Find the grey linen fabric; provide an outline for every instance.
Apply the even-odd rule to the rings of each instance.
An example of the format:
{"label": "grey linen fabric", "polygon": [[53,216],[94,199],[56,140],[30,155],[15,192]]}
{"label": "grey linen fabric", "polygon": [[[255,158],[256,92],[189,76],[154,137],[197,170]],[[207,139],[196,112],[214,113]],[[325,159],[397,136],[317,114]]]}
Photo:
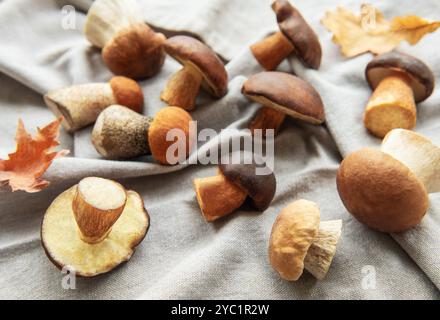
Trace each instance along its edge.
{"label": "grey linen fabric", "polygon": [[[440,195],[431,195],[431,209],[420,226],[399,235],[382,234],[368,229],[349,215],[343,206],[336,191],[335,176],[341,157],[364,146],[379,146],[380,142],[365,131],[362,122],[363,109],[371,92],[364,79],[364,68],[372,56],[368,54],[349,60],[341,57],[338,47],[331,42],[331,36],[319,22],[325,11],[344,3],[354,10],[360,5],[354,1],[327,2],[317,1],[296,1],[297,5],[319,35],[325,53],[320,71],[306,70],[293,58],[281,65],[280,70],[294,72],[314,85],[323,98],[328,126],[311,126],[291,119],[287,120],[275,142],[275,171],[277,179],[277,192],[271,207],[261,214],[245,208],[220,221],[210,224],[204,223],[192,187],[192,179],[215,174],[216,166],[160,167],[149,157],[123,162],[102,160],[90,143],[90,127],[71,136],[63,131],[61,135],[62,147],[72,150],[70,156],[56,160],[44,176],[52,183],[49,188],[37,194],[12,193],[6,188],[0,189],[0,298],[73,299],[251,298],[262,299],[438,299],[440,284],[439,232],[440,228]],[[61,25],[61,8],[67,1],[8,0],[0,3],[0,107],[2,111],[0,131],[0,157],[4,157],[15,148],[14,137],[18,118],[22,118],[27,128],[41,126],[54,119],[43,103],[42,95],[49,90],[73,84],[107,80],[112,76],[104,66],[98,51],[90,46],[82,34],[85,14],[77,12],[77,30],[62,30]],[[150,231],[129,262],[109,273],[93,279],[77,279],[76,290],[64,290],[61,284],[64,275],[48,261],[40,244],[40,223],[46,209],[57,195],[82,178],[91,175],[113,178],[141,194],[151,217]],[[228,95],[216,102],[203,93],[199,96],[197,110],[191,115],[198,121],[199,129],[245,128],[259,106],[240,95],[241,86],[247,77],[261,70],[247,48],[249,44],[276,28],[274,19],[267,1],[230,1],[186,1],[187,5],[173,6],[177,1],[148,1],[144,2],[147,22],[172,33],[183,31],[197,34],[230,61],[227,65],[230,82]],[[297,283],[282,281],[268,264],[267,246],[272,223],[282,207],[301,197],[319,203],[322,220],[343,219],[342,240],[326,280],[316,281],[307,271]],[[158,97],[166,81],[180,66],[168,57],[160,75],[141,83],[146,99],[144,114],[153,115],[165,105]],[[419,106],[417,131],[439,142],[440,94],[437,89],[433,96]],[[408,3],[388,0],[374,3],[388,16],[412,13],[434,19],[440,10],[440,4],[435,0]],[[416,55],[429,64],[438,78],[440,71],[440,59],[436,51],[440,38],[438,33],[426,37],[414,48],[403,43],[401,50]],[[376,287],[365,287],[365,280],[375,270]],[[77,1],[84,9],[88,1]]]}

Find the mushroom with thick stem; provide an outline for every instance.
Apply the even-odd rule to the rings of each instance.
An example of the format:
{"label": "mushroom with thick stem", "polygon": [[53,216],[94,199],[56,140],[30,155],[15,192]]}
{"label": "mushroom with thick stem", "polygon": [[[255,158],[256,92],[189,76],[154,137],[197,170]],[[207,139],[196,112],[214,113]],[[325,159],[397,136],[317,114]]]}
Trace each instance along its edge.
{"label": "mushroom with thick stem", "polygon": [[166,52],[184,66],[171,77],[161,95],[161,99],[170,105],[180,107],[186,110],[193,110],[195,106],[195,101],[201,86],[211,94],[214,98],[221,98],[227,93],[228,76],[223,63],[217,55],[213,51],[200,41],[194,38],[186,36],[175,36],[166,40],[164,47]]}
{"label": "mushroom with thick stem", "polygon": [[43,246],[48,257],[59,269],[67,268],[79,276],[92,277],[109,271],[131,258],[136,246],[144,239],[149,227],[149,216],[144,207],[143,200],[135,191],[127,190],[121,185],[114,181],[96,177],[89,177],[83,179],[76,185],[64,192],[55,199],[47,210],[44,216],[41,229],[41,238]]}
{"label": "mushroom with thick stem", "polygon": [[137,112],[142,112],[144,98],[142,90],[136,82],[126,77],[118,76],[113,78],[107,83],[91,83],[71,86],[51,91],[44,95],[44,100],[49,109],[58,117],[63,117],[62,126],[69,132],[74,132],[95,122],[99,114],[106,108],[111,105],[117,104],[125,106]]}
{"label": "mushroom with thick stem", "polygon": [[163,44],[166,38],[163,34],[154,32],[143,20],[140,9],[137,4],[136,0],[95,0],[88,12],[84,30],[86,38],[95,46],[102,49],[102,56],[104,61],[108,67],[114,74],[126,76],[135,79],[142,79],[151,77],[158,73],[164,63],[165,55],[163,48]]}
{"label": "mushroom with thick stem", "polygon": [[341,234],[342,224],[342,220],[333,220],[320,222],[320,211],[318,206],[313,202],[305,200],[299,200],[290,204],[281,211],[274,222],[271,233],[269,244],[269,256],[271,265],[280,275],[284,280],[295,281],[301,277],[304,269],[310,272],[313,276],[319,280],[324,279],[332,263]]}
{"label": "mushroom with thick stem", "polygon": [[366,77],[370,87],[375,91],[368,102],[364,116],[364,123],[367,129],[375,136],[382,138],[390,131],[395,128],[410,129],[414,128],[416,124],[416,103],[423,101],[429,97],[432,93],[434,88],[435,80],[433,73],[427,65],[418,59],[409,55],[397,52],[389,52],[376,57],[366,66]]}
{"label": "mushroom with thick stem", "polygon": [[293,53],[307,66],[314,69],[318,69],[321,63],[322,49],[318,37],[305,20],[297,9],[292,6],[287,0],[277,0],[272,3],[272,8],[276,14],[277,19],[280,30],[274,34],[251,46],[251,50],[254,56],[259,63],[265,70],[270,71],[275,70],[281,62]]}
{"label": "mushroom with thick stem", "polygon": [[149,117],[136,113],[125,107],[118,105],[113,105],[106,109],[99,115],[92,132],[92,142],[98,152],[104,157],[108,159],[126,159],[146,155],[151,153],[156,161],[162,164],[173,164],[167,155],[168,149],[175,142],[167,138],[168,132],[173,129],[179,130],[183,134],[185,139],[184,144],[181,149],[176,149],[176,152],[182,152],[183,148],[184,154],[176,155],[176,159],[184,161],[189,155],[192,142],[189,135],[189,127],[192,120],[191,116],[183,109],[175,107],[167,107],[160,110],[154,118]]}
{"label": "mushroom with thick stem", "polygon": [[[263,211],[267,209],[271,202],[275,194],[276,188],[276,180],[273,172],[259,161],[255,161],[256,155],[249,152],[241,151],[237,151],[221,159],[230,159],[227,161],[221,161],[219,165],[219,170],[216,176],[194,179],[194,186],[198,203],[201,210],[202,214],[207,222],[211,222],[227,215],[235,211],[249,198],[251,205],[259,211]],[[260,175],[258,168],[264,168]],[[237,163],[234,163],[233,159],[237,159]]]}
{"label": "mushroom with thick stem", "polygon": [[308,83],[295,76],[286,73],[273,71],[271,72],[263,72],[253,75],[243,84],[242,93],[251,99],[263,105],[251,123],[249,128],[253,131],[257,129],[262,129],[265,137],[267,129],[272,129],[277,133],[287,114],[288,116],[316,125],[323,123],[325,119],[323,104],[319,93]]}
{"label": "mushroom with thick stem", "polygon": [[432,143],[429,139],[412,131],[401,129],[394,129],[387,134],[382,143],[381,150],[365,148],[348,155],[342,162],[337,175],[337,185],[339,194],[347,210],[357,219],[371,228],[383,232],[400,232],[405,231],[419,224],[429,208],[429,202],[428,193],[440,191],[440,148]]}

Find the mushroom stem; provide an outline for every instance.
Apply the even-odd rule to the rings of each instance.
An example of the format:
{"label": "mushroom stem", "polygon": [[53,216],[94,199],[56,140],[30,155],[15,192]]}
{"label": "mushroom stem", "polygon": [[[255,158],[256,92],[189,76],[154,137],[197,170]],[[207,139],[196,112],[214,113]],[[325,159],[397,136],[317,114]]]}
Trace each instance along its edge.
{"label": "mushroom stem", "polygon": [[115,96],[109,83],[93,83],[87,84],[77,85],[56,90],[47,93],[44,97],[45,102],[48,107],[55,115],[63,117],[63,125],[68,132],[73,132],[94,122],[101,111],[110,105],[117,103]]}
{"label": "mushroom stem", "polygon": [[333,220],[329,221],[325,221],[320,223],[318,234],[310,247],[304,260],[304,266],[316,279],[320,280],[324,279],[329,269],[336,251],[337,244],[341,235],[342,224],[342,220]]}
{"label": "mushroom stem", "polygon": [[376,88],[367,105],[364,117],[365,127],[378,137],[382,138],[391,130],[396,128],[413,129],[416,123],[416,107],[413,90],[412,90],[409,77],[403,73],[396,72],[391,75],[383,79]]}
{"label": "mushroom stem", "polygon": [[257,114],[252,121],[249,127],[253,134],[255,129],[262,129],[262,136],[265,137],[267,129],[273,129],[275,134],[277,133],[285,118],[286,114],[273,108],[267,107],[263,107],[258,110]]}
{"label": "mushroom stem", "polygon": [[290,41],[280,32],[277,32],[272,35],[267,37],[251,46],[251,50],[254,56],[259,63],[264,69],[268,71],[275,70],[282,61],[288,56],[293,53],[294,47]]}
{"label": "mushroom stem", "polygon": [[165,88],[162,92],[160,98],[171,106],[177,106],[189,111],[194,109],[196,97],[197,97],[203,79],[202,75],[193,68],[192,66],[186,65],[171,77],[167,84]]}
{"label": "mushroom stem", "polygon": [[247,194],[237,186],[226,179],[221,173],[212,177],[194,179],[194,185],[198,202],[204,217],[207,222],[211,222],[227,215],[231,213],[240,207],[246,199]]}
{"label": "mushroom stem", "polygon": [[117,105],[114,105],[107,108],[99,115],[92,132],[92,142],[98,152],[104,157],[108,159],[126,159],[141,156],[150,153],[148,138],[148,132],[152,119],[139,114],[125,107]]}
{"label": "mushroom stem", "polygon": [[112,225],[116,222],[123,211],[127,200],[127,195],[124,187],[115,181],[94,177],[89,177],[80,181],[76,188],[76,193],[72,205],[73,212],[80,232],[81,239],[86,242],[92,244],[98,243],[104,240],[111,230]]}
{"label": "mushroom stem", "polygon": [[412,131],[401,129],[396,129],[389,132],[384,139],[381,146],[381,151],[390,155],[408,167],[424,185],[428,193],[440,192],[440,148],[432,143],[429,139]]}

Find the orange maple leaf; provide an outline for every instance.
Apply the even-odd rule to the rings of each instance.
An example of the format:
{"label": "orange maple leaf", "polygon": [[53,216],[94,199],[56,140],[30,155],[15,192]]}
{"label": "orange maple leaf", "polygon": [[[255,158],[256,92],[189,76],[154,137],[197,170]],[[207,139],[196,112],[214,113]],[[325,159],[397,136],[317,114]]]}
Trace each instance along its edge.
{"label": "orange maple leaf", "polygon": [[40,191],[48,186],[49,182],[42,179],[41,177],[50,165],[54,159],[68,154],[69,150],[62,150],[58,152],[48,152],[53,148],[59,145],[58,138],[60,125],[63,118],[60,118],[41,129],[39,127],[35,138],[28,134],[21,119],[19,121],[16,134],[16,141],[17,145],[15,153],[8,154],[9,158],[5,160],[0,159],[0,186],[9,184],[13,191],[22,190],[31,193]]}

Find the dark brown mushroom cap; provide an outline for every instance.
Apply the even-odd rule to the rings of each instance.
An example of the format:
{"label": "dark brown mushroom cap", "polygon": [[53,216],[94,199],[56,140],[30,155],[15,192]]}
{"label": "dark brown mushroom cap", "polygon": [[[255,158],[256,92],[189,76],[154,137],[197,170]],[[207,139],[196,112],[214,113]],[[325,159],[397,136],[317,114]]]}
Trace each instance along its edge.
{"label": "dark brown mushroom cap", "polygon": [[177,60],[183,65],[189,64],[202,74],[204,81],[204,88],[214,96],[219,98],[224,96],[227,92],[228,80],[228,76],[223,63],[217,55],[207,46],[198,40],[194,38],[186,36],[175,36],[166,40],[164,47],[166,52],[171,56]]}
{"label": "dark brown mushroom cap", "polygon": [[281,72],[261,72],[250,77],[244,84],[242,88],[242,93],[251,99],[264,105],[285,113],[290,116],[314,124],[319,124],[325,121],[324,108],[320,95],[310,84],[295,76]]}
{"label": "dark brown mushroom cap", "polygon": [[342,162],[337,174],[337,188],[342,201],[349,212],[359,221],[376,230],[384,232],[401,232],[417,225],[423,218],[428,208],[428,194],[422,182],[402,163],[390,155],[375,149],[364,148],[347,156]]}
{"label": "dark brown mushroom cap", "polygon": [[411,80],[411,84],[414,94],[415,102],[421,102],[428,98],[432,93],[434,89],[435,81],[434,75],[428,66],[420,60],[410,55],[394,51],[376,56],[376,57],[369,62],[366,68],[366,78],[370,86],[373,90],[377,87],[381,80],[395,72],[403,72],[409,76]]}
{"label": "dark brown mushroom cap", "polygon": [[285,0],[277,0],[272,3],[272,8],[276,15],[279,27],[281,31],[292,44],[295,48],[296,54],[306,65],[314,69],[318,69],[320,67],[322,55],[322,49],[318,38],[316,34],[305,20],[298,10]]}
{"label": "dark brown mushroom cap", "polygon": [[[262,161],[255,161],[256,156],[250,152],[239,151],[229,155],[232,160],[239,156],[241,160],[239,164],[231,161],[231,163],[226,163],[223,161],[219,164],[219,168],[222,174],[230,181],[246,192],[251,200],[252,205],[259,211],[263,211],[267,209],[274,197],[276,189],[276,179],[274,174],[270,168],[265,165]],[[264,168],[264,174],[257,174],[257,168]]]}

